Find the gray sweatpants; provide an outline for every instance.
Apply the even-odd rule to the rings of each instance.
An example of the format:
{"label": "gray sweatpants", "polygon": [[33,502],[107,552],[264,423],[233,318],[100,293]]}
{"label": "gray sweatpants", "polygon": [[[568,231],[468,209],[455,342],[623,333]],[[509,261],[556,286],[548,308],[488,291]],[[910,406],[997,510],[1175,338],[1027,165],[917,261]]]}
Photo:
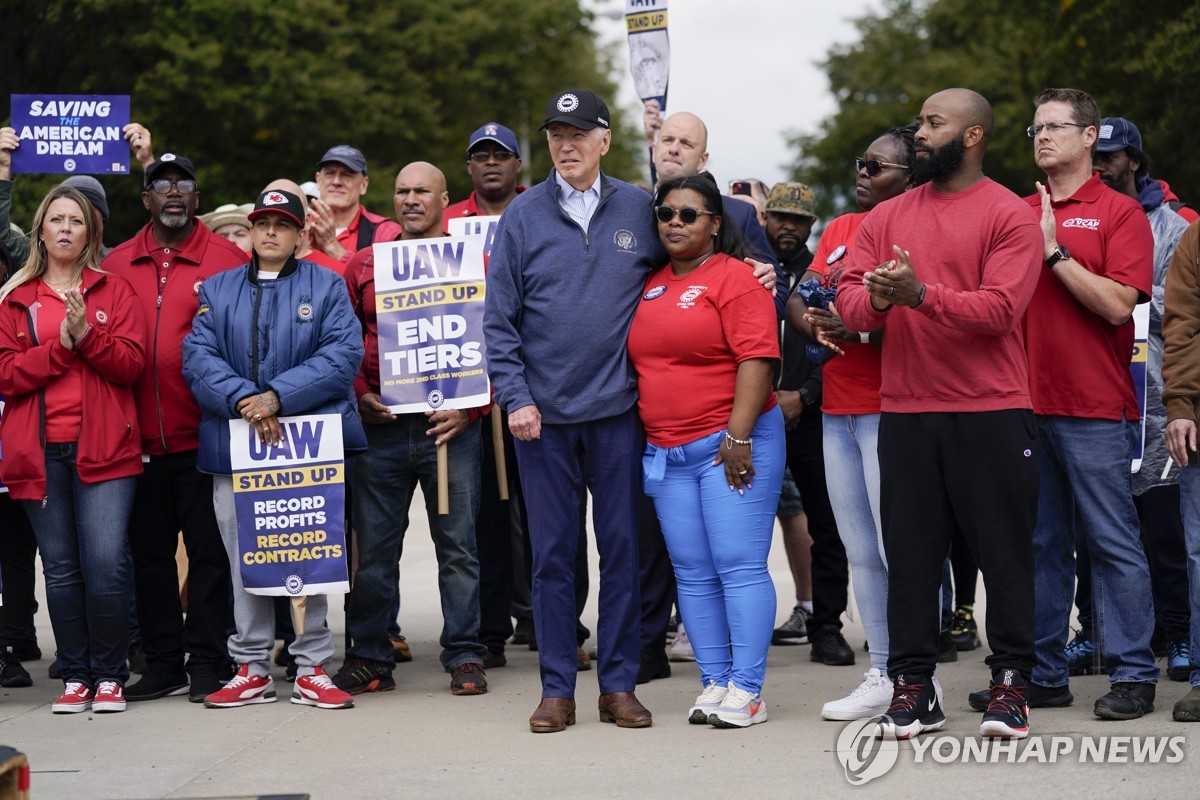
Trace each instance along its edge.
{"label": "gray sweatpants", "polygon": [[[233,484],[230,476],[214,476],[213,483],[214,508],[222,539],[230,561],[236,633],[228,639],[228,653],[238,665],[249,664],[251,674],[269,676],[271,650],[275,640],[275,615],[273,597],[247,593],[241,578]],[[288,651],[296,658],[299,676],[312,675],[315,668],[332,659],[335,649],[332,632],[326,626],[328,602],[326,595],[308,595],[305,622],[305,633],[296,637]]]}

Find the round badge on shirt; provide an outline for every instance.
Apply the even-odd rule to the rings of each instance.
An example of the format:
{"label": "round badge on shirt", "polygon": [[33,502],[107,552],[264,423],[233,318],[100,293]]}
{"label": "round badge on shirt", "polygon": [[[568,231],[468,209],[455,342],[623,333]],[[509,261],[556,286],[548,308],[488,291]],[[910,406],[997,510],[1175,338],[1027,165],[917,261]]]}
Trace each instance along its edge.
{"label": "round badge on shirt", "polygon": [[659,285],[648,290],[643,296],[643,300],[653,300],[663,295],[667,289],[667,285]]}

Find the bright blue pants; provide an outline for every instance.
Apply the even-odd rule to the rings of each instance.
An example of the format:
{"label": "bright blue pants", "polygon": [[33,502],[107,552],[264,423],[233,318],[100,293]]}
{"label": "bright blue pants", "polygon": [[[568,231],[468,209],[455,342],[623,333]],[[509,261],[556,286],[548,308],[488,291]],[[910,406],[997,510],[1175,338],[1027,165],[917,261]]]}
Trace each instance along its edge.
{"label": "bright blue pants", "polygon": [[762,415],[752,431],[754,475],[750,488],[740,495],[729,488],[722,465],[711,465],[727,431],[723,430],[677,448],[660,448],[648,443],[644,457],[645,491],[654,501],[677,580],[679,607],[704,683],[732,684],[756,694],[763,684],[776,609],[776,594],[766,565],[786,461],[786,447],[782,412],[777,406]]}

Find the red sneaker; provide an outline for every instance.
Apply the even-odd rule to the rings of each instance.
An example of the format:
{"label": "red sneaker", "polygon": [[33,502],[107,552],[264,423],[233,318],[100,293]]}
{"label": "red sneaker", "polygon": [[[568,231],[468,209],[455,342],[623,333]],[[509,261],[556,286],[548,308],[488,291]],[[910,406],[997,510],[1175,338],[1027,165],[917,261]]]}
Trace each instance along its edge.
{"label": "red sneaker", "polygon": [[99,713],[113,713],[126,711],[126,700],[121,683],[113,680],[104,680],[99,682],[92,705],[92,711]]}
{"label": "red sneaker", "polygon": [[204,706],[211,708],[226,708],[265,703],[272,703],[277,700],[273,682],[270,676],[250,675],[248,664],[243,664],[233,678],[221,689],[207,696],[204,700]]}
{"label": "red sneaker", "polygon": [[354,701],[350,694],[336,687],[331,679],[324,672],[318,665],[312,675],[300,676],[295,682],[290,702],[297,704],[313,706],[325,709],[335,709],[350,708],[354,706]]}
{"label": "red sneaker", "polygon": [[92,706],[92,692],[90,688],[80,681],[68,681],[65,685],[64,691],[60,698],[53,703],[51,709],[53,713],[78,713],[90,710]]}

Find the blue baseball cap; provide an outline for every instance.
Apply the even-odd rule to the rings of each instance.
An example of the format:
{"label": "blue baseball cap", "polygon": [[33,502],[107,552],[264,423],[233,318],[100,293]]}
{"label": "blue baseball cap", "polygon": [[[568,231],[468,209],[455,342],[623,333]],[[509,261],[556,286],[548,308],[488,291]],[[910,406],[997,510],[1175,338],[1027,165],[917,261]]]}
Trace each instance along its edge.
{"label": "blue baseball cap", "polygon": [[367,174],[367,163],[361,151],[348,145],[338,145],[328,149],[318,164],[318,168],[327,163],[340,163],[356,173]]}
{"label": "blue baseball cap", "polygon": [[1142,139],[1138,128],[1129,120],[1122,118],[1104,118],[1100,121],[1096,152],[1107,153],[1119,151],[1129,147],[1142,151]]}
{"label": "blue baseball cap", "polygon": [[520,153],[517,139],[513,131],[506,127],[495,122],[489,122],[477,129],[470,137],[467,150],[468,156],[479,142],[488,141],[495,142],[519,157]]}

